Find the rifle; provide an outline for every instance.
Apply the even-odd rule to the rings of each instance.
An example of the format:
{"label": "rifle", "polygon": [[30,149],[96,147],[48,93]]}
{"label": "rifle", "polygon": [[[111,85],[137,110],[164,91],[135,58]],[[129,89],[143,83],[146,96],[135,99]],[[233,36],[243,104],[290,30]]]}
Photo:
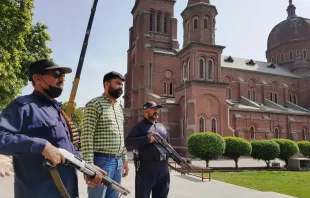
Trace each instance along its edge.
{"label": "rifle", "polygon": [[[103,184],[112,188],[117,191],[122,195],[128,196],[127,195],[131,192],[113,180],[99,172],[91,165],[81,158],[78,157],[74,155],[66,150],[59,148],[59,151],[64,155],[65,159],[65,165],[69,165],[77,169],[82,172],[88,176],[92,177],[92,178],[96,176],[96,175],[100,175],[102,178],[102,182]],[[49,169],[53,169],[53,165],[49,160],[45,160],[44,162],[44,166]]]}
{"label": "rifle", "polygon": [[182,163],[185,169],[186,169],[193,172],[195,171],[186,161],[186,160],[181,157],[172,147],[169,143],[158,134],[156,133],[154,136],[155,140],[160,144],[168,151],[170,156],[175,162],[179,164]]}

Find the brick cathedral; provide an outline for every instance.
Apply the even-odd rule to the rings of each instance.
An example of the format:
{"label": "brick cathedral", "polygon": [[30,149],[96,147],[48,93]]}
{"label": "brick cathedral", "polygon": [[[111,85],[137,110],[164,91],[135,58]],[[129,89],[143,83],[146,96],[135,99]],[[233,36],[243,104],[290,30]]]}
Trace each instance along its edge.
{"label": "brick cathedral", "polygon": [[183,150],[186,146],[187,139],[192,133],[211,131],[224,136],[235,136],[245,138],[249,140],[258,139],[285,138],[297,141],[310,139],[310,64],[307,53],[310,49],[310,20],[296,15],[296,8],[290,0],[287,9],[287,18],[272,29],[268,38],[265,62],[252,59],[221,55],[225,47],[215,44],[215,33],[217,9],[209,0],[188,0],[187,6],[181,14],[183,21],[183,47],[179,46],[177,38],[177,20],[174,16],[174,6],[177,0],[136,0],[132,10],[133,24],[130,29],[127,72],[125,76],[124,110],[125,120],[124,128],[126,136],[134,124],[143,119],[143,104],[150,99],[165,106],[160,111],[160,121],[165,125],[169,133],[171,144],[175,147]]}

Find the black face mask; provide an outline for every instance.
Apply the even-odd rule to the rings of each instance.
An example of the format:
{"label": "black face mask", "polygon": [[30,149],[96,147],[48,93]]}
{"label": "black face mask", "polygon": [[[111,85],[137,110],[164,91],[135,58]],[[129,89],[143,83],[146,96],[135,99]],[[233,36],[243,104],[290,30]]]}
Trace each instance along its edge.
{"label": "black face mask", "polygon": [[49,97],[54,98],[58,98],[61,94],[63,90],[64,89],[60,88],[52,86],[50,86],[50,84],[48,89],[43,88],[43,90]]}
{"label": "black face mask", "polygon": [[109,90],[110,91],[108,91],[110,96],[116,99],[120,97],[122,95],[123,91],[121,88],[117,89],[110,88],[112,87],[110,85]]}
{"label": "black face mask", "polygon": [[61,94],[63,90],[62,88],[55,87],[48,84],[41,78],[45,83],[46,84],[47,84],[49,88],[47,89],[42,87],[44,92],[50,97],[53,98],[58,98]]}

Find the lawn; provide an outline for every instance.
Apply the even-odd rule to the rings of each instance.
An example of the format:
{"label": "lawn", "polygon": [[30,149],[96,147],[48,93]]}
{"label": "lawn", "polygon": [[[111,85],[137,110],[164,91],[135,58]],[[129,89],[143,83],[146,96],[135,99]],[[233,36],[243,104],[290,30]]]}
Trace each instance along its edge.
{"label": "lawn", "polygon": [[271,191],[279,193],[293,196],[301,198],[309,198],[310,194],[310,187],[309,183],[310,179],[310,172],[306,172],[272,171],[247,171],[243,172],[213,172],[211,175],[213,179],[245,187],[262,191],[267,191],[265,192]]}

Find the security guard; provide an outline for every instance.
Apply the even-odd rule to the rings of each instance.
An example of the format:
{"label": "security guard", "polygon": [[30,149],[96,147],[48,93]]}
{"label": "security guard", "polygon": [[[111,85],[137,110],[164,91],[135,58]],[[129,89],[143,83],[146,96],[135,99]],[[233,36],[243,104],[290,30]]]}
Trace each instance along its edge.
{"label": "security guard", "polygon": [[[60,198],[62,197],[53,180],[48,170],[42,166],[44,159],[48,159],[57,167],[60,177],[67,192],[71,198],[78,197],[78,183],[76,170],[72,167],[61,164],[64,160],[64,157],[57,148],[61,148],[79,156],[70,140],[70,134],[68,126],[64,118],[61,113],[61,104],[54,99],[61,95],[64,86],[65,74],[72,72],[71,68],[59,66],[55,62],[46,59],[42,59],[31,64],[29,68],[29,80],[33,83],[34,90],[31,94],[19,97],[12,101],[2,112],[0,116],[0,154],[13,155],[13,163],[15,175],[14,190],[15,194],[15,198]],[[94,181],[98,186],[102,178],[95,177],[96,181],[86,178],[87,182],[92,182],[89,185],[95,186]]]}
{"label": "security guard", "polygon": [[164,125],[156,121],[158,117],[158,113],[157,110],[163,106],[159,105],[152,101],[150,101],[145,103],[143,107],[144,111],[144,119],[135,125],[125,140],[126,145],[134,148],[135,152],[134,156],[136,168],[136,172],[135,185],[136,185],[135,192],[136,198],[149,198],[151,193],[153,198],[166,198],[168,197],[170,182],[170,176],[167,162],[165,161],[168,159],[168,155],[164,156],[168,152],[158,144],[155,145],[156,141],[153,135],[157,133],[164,139],[168,140],[168,135]]}

